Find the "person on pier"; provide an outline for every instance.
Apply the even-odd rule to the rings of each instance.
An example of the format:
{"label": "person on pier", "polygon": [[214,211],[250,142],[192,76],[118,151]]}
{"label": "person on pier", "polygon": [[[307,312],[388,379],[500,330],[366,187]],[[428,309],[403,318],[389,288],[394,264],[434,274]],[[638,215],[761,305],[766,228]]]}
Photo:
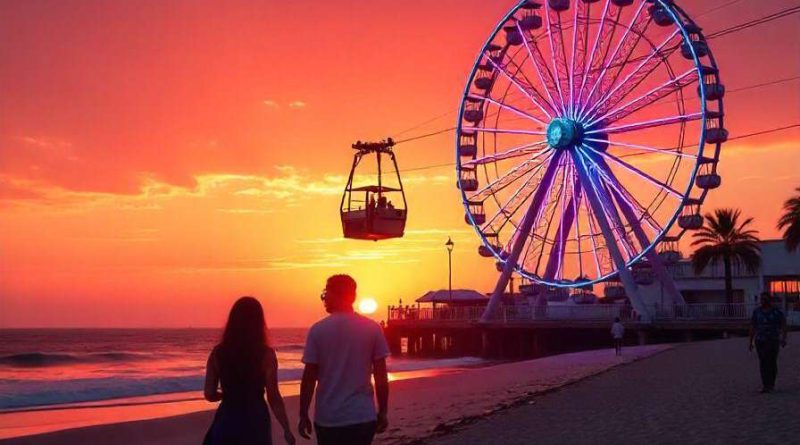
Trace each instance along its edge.
{"label": "person on pier", "polygon": [[615,352],[617,356],[622,356],[622,348],[625,329],[624,325],[621,322],[619,317],[616,317],[612,325],[611,330],[611,334],[614,341],[615,348]]}

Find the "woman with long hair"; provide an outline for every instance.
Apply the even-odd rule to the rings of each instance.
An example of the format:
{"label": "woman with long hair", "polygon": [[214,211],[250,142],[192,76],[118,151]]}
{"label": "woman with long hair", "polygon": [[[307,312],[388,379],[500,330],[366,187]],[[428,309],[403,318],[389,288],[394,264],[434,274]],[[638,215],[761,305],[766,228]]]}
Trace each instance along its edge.
{"label": "woman with long hair", "polygon": [[205,437],[204,445],[272,445],[271,426],[268,407],[264,397],[266,391],[266,400],[284,431],[284,438],[289,445],[295,445],[295,439],[290,429],[283,400],[279,391],[277,378],[278,364],[275,351],[268,345],[265,319],[261,304],[254,297],[242,297],[233,305],[220,343],[212,351],[208,359],[204,392],[205,398],[212,402],[221,401],[211,426]]}

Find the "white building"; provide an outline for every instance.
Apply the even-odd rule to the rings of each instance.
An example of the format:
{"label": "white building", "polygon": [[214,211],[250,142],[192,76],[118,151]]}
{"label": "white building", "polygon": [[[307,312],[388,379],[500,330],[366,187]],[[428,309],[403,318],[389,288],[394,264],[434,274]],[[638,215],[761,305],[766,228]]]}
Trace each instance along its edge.
{"label": "white building", "polygon": [[[743,267],[733,267],[733,275],[734,303],[743,303],[754,304],[762,291],[768,291],[781,300],[781,304],[788,310],[800,311],[800,252],[790,253],[786,251],[783,240],[767,240],[761,242],[762,266],[756,274],[748,273]],[[711,265],[702,273],[698,275],[694,273],[690,259],[682,259],[675,263],[667,266],[687,304],[688,303],[725,303],[723,264]],[[657,280],[652,286],[640,286],[640,294],[647,304],[656,304],[668,301],[660,284]]]}

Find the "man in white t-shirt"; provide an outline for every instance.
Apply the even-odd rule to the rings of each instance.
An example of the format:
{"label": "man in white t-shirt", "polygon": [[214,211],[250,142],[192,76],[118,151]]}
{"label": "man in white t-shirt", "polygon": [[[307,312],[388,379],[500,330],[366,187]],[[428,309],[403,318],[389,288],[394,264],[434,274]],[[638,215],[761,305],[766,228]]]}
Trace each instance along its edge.
{"label": "man in white t-shirt", "polygon": [[[308,440],[312,431],[312,424],[307,412],[316,388],[314,427],[319,445],[371,445],[375,433],[381,433],[387,429],[388,381],[386,358],[390,353],[381,328],[377,323],[354,312],[353,307],[356,297],[356,282],[349,275],[334,275],[328,279],[321,298],[329,315],[312,326],[308,334],[302,360],[305,365],[301,386],[299,434]],[[375,379],[375,395],[379,405],[376,413],[371,376]]]}
{"label": "man in white t-shirt", "polygon": [[616,317],[614,322],[611,328],[611,333],[614,340],[616,355],[621,356],[622,347],[624,336],[625,330],[624,325],[620,322],[620,318]]}

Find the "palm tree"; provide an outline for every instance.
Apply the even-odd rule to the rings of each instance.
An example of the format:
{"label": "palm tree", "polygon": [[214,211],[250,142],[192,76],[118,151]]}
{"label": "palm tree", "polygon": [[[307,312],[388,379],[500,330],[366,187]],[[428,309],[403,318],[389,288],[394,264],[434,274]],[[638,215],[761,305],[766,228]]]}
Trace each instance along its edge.
{"label": "palm tree", "polygon": [[783,238],[785,242],[786,248],[790,253],[796,250],[800,247],[800,186],[795,189],[798,194],[788,199],[784,204],[784,213],[778,223],[778,229],[783,230]]}
{"label": "palm tree", "polygon": [[694,240],[691,246],[698,246],[692,258],[693,268],[697,274],[701,273],[709,264],[714,265],[722,260],[724,266],[725,288],[726,299],[728,303],[733,303],[732,265],[743,265],[748,272],[756,273],[760,267],[761,261],[759,241],[756,231],[748,227],[754,219],[748,218],[739,224],[741,211],[737,209],[716,209],[713,214],[706,213],[704,226],[693,235]]}

